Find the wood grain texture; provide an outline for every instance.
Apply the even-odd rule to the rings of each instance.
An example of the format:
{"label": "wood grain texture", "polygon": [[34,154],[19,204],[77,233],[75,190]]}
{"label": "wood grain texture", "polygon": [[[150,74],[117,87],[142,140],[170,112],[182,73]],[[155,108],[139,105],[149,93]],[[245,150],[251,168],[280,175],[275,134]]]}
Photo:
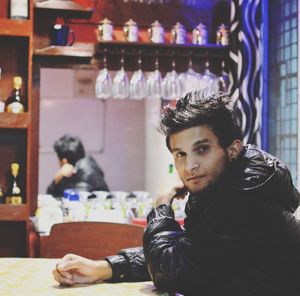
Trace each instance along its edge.
{"label": "wood grain texture", "polygon": [[110,255],[114,255],[123,248],[142,246],[142,243],[144,228],[140,226],[125,224],[102,222],[71,222],[67,223],[62,223],[53,225],[47,243],[46,258],[59,258],[63,256],[67,253],[73,253],[92,259],[100,259]]}

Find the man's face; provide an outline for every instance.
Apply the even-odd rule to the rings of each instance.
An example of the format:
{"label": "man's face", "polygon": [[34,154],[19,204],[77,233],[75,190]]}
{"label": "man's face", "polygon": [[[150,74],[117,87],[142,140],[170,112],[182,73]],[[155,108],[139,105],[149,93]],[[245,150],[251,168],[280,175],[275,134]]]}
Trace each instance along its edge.
{"label": "man's face", "polygon": [[215,183],[218,179],[225,171],[228,166],[230,157],[229,156],[229,150],[222,148],[219,144],[217,137],[207,125],[202,125],[190,128],[189,128],[173,134],[170,137],[170,149],[175,161],[176,169],[185,186],[187,187],[189,191],[193,193],[200,192],[208,188]]}

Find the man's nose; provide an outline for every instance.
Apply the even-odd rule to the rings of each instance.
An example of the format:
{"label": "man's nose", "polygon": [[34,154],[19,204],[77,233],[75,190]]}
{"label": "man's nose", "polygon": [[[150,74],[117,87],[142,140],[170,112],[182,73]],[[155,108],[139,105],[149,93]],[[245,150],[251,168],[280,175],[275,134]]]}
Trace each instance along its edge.
{"label": "man's nose", "polygon": [[186,163],[186,169],[187,171],[191,171],[191,172],[199,168],[200,165],[199,160],[196,156],[189,156],[188,158],[187,156]]}

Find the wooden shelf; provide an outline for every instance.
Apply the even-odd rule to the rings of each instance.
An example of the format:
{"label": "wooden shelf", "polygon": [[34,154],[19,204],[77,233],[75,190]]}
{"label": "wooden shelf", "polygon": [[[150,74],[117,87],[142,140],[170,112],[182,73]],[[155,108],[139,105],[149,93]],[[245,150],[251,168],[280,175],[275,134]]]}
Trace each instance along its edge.
{"label": "wooden shelf", "polygon": [[4,19],[0,19],[0,36],[13,36],[17,37],[20,36],[24,37],[28,37],[32,35],[32,21],[30,20],[24,20]]}
{"label": "wooden shelf", "polygon": [[123,48],[125,55],[137,55],[140,50],[143,55],[148,55],[155,56],[157,52],[159,56],[170,56],[174,54],[176,57],[181,56],[188,56],[190,53],[194,56],[220,56],[228,55],[229,47],[215,44],[200,45],[190,44],[178,45],[180,44],[172,44],[168,43],[160,44],[140,42],[125,42],[114,41],[110,42],[98,42],[96,45],[96,58],[103,55],[105,49],[107,48],[108,54],[116,54],[120,55]]}
{"label": "wooden shelf", "polygon": [[[135,43],[114,41],[112,42],[97,42],[95,50],[95,58],[102,61],[106,49],[107,51],[107,64],[109,69],[114,70],[118,70],[120,67],[120,57],[124,51],[125,69],[129,71],[134,71],[138,67],[137,63],[139,52],[141,52],[142,64],[142,69],[145,71],[153,71],[155,63],[155,57],[158,57],[159,61],[159,67],[162,72],[167,72],[171,70],[173,59],[176,63],[176,70],[180,72],[185,72],[188,67],[190,57],[192,58],[194,66],[198,66],[207,59],[219,60],[217,69],[212,69],[215,73],[219,73],[220,70],[221,60],[227,61],[229,57],[229,47],[215,44],[208,44],[204,46],[189,44],[180,45],[167,43],[163,44],[157,44],[142,42],[137,42]],[[196,71],[201,72],[200,68]]]}
{"label": "wooden shelf", "polygon": [[9,113],[3,112],[4,113],[0,113],[0,128],[13,128],[24,129],[29,127],[31,118],[29,113],[21,113],[17,114],[13,113]]}
{"label": "wooden shelf", "polygon": [[35,11],[37,12],[50,14],[54,14],[57,16],[63,17],[78,18],[90,18],[93,12],[93,8],[88,8],[84,7],[79,4],[72,1],[67,1],[69,0],[64,1],[54,0],[47,0],[49,1],[44,1],[35,3]]}
{"label": "wooden shelf", "polygon": [[83,58],[91,58],[94,54],[94,45],[91,43],[76,43],[72,46],[50,46],[40,49],[35,49],[34,51],[34,55],[39,56],[65,56]]}
{"label": "wooden shelf", "polygon": [[26,204],[18,205],[10,205],[0,204],[0,221],[26,221],[28,218],[29,214],[28,212],[28,208]]}
{"label": "wooden shelf", "polygon": [[49,63],[53,65],[66,64],[89,64],[91,60],[94,55],[94,44],[90,43],[76,43],[71,46],[50,46],[40,49],[35,49],[33,54],[34,60],[40,63],[45,64]]}

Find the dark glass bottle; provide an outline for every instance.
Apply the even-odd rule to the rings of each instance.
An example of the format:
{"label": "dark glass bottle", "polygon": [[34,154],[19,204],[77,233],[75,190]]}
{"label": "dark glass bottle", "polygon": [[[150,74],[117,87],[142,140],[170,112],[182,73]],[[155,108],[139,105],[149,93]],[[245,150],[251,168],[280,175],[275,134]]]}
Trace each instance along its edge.
{"label": "dark glass bottle", "polygon": [[22,78],[18,76],[15,76],[13,79],[14,88],[11,95],[6,101],[6,112],[18,113],[22,113],[25,112],[24,101],[24,100],[21,94],[22,80]]}
{"label": "dark glass bottle", "polygon": [[9,204],[22,204],[22,192],[20,187],[19,176],[19,164],[17,163],[12,163],[11,166],[11,175],[9,181],[9,187],[6,199],[6,203]]}
{"label": "dark glass bottle", "polygon": [[4,196],[3,192],[2,185],[0,185],[0,204],[3,204],[4,202]]}

